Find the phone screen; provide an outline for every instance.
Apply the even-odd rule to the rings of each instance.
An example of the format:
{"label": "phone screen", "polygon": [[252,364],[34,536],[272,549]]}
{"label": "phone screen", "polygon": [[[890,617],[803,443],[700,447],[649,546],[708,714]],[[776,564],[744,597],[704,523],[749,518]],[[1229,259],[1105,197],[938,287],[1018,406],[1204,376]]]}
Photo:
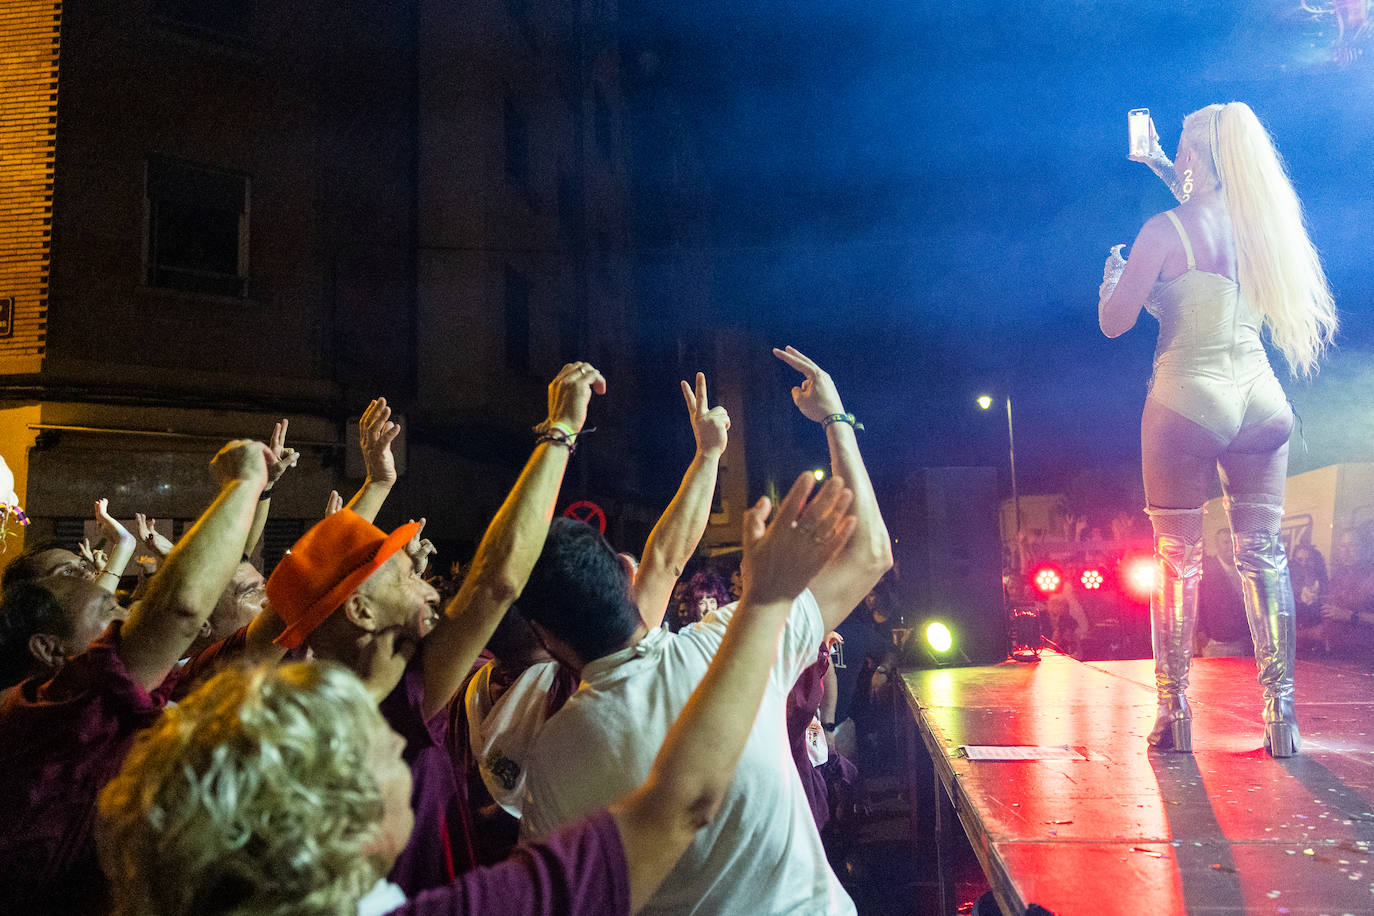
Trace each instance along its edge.
{"label": "phone screen", "polygon": [[1129,145],[1129,156],[1148,156],[1151,148],[1150,137],[1150,114],[1148,108],[1141,108],[1128,111]]}

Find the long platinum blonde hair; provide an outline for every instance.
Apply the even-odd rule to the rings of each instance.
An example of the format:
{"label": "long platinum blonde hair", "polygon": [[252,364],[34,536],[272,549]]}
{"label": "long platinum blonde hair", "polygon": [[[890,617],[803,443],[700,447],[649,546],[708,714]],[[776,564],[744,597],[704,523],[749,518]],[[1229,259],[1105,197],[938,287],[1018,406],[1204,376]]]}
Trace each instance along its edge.
{"label": "long platinum blonde hair", "polygon": [[380,863],[370,861],[365,851],[380,822],[383,808],[379,789],[365,759],[372,742],[385,728],[373,700],[353,673],[329,664],[299,663],[276,668],[227,669],[209,680],[140,736],[117,777],[99,794],[97,844],[119,916],[190,916],[194,914],[273,914],[277,916],[331,916],[356,911],[356,903],[380,877]]}
{"label": "long platinum blonde hair", "polygon": [[1339,326],[1333,299],[1318,253],[1307,234],[1302,207],[1271,137],[1247,103],[1235,102],[1208,106],[1185,117],[1181,142],[1192,146],[1201,169],[1210,168],[1220,187],[1233,228],[1240,291],[1253,312],[1260,316],[1273,344],[1281,351],[1295,376],[1311,376]]}

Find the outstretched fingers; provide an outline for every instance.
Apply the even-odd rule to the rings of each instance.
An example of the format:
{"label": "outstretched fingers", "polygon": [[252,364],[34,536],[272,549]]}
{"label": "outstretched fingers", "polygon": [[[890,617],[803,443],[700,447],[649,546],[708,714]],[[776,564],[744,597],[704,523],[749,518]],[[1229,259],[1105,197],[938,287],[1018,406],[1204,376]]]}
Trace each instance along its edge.
{"label": "outstretched fingers", "polygon": [[773,348],[772,352],[780,359],[796,370],[810,377],[820,372],[820,367],[794,347],[790,345],[783,349]]}
{"label": "outstretched fingers", "polygon": [[284,448],[288,425],[288,420],[284,418],[274,425],[269,441],[269,447],[275,455],[280,456]]}
{"label": "outstretched fingers", "polygon": [[680,384],[689,411],[694,418],[704,417],[710,411],[705,373],[698,371],[695,377],[695,388],[684,380]]}

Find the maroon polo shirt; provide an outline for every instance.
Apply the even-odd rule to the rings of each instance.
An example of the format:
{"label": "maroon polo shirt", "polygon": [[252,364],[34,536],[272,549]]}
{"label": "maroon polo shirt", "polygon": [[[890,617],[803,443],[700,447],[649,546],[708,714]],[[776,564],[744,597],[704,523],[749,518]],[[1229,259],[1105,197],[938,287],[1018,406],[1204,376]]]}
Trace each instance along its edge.
{"label": "maroon polo shirt", "polygon": [[465,873],[448,886],[425,891],[388,916],[538,916],[628,916],[630,909],[628,867],[619,832],[610,813],[603,811],[551,834],[545,841],[516,847],[506,862]]}
{"label": "maroon polo shirt", "polygon": [[381,713],[388,723],[405,741],[403,758],[410,768],[413,782],[411,801],[415,822],[409,841],[396,861],[388,877],[411,898],[427,889],[449,885],[460,870],[454,863],[471,861],[472,856],[462,827],[468,818],[465,794],[460,792],[448,746],[448,716],[444,709],[428,720],[423,719],[424,684],[422,654],[417,652],[408,664],[400,682],[380,704]]}
{"label": "maroon polo shirt", "polygon": [[93,830],[97,794],[119,771],[136,732],[152,724],[181,682],[189,684],[226,657],[242,649],[244,630],[212,645],[185,666],[174,669],[151,694],[132,678],[118,654],[121,621],[116,621],[84,652],[73,657],[49,680],[33,678],[0,692],[0,858],[7,876],[0,884],[0,913],[64,914],[105,912],[105,885],[96,858]]}

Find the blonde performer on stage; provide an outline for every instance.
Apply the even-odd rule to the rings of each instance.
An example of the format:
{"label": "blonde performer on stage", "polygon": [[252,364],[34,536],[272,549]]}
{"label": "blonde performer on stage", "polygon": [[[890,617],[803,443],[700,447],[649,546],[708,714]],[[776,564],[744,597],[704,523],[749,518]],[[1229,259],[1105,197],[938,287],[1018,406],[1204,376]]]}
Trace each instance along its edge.
{"label": "blonde performer on stage", "polygon": [[1124,261],[1116,245],[1107,261],[1099,294],[1099,327],[1110,338],[1133,328],[1143,307],[1159,321],[1160,331],[1141,424],[1143,477],[1155,544],[1156,573],[1150,611],[1159,712],[1148,742],[1162,750],[1191,752],[1190,710],[1186,699],[1203,550],[1202,506],[1207,497],[1214,464],[1220,473],[1264,701],[1264,746],[1273,757],[1291,756],[1299,750],[1300,737],[1294,709],[1295,607],[1280,530],[1293,413],[1264,352],[1262,332],[1282,354],[1296,377],[1311,375],[1338,326],[1333,300],[1318,255],[1305,230],[1300,203],[1268,133],[1247,104],[1236,102],[1205,107],[1185,118],[1175,163],[1168,161],[1150,124],[1150,154],[1131,157],[1150,166],[1170,187],[1181,205],[1146,221]]}

